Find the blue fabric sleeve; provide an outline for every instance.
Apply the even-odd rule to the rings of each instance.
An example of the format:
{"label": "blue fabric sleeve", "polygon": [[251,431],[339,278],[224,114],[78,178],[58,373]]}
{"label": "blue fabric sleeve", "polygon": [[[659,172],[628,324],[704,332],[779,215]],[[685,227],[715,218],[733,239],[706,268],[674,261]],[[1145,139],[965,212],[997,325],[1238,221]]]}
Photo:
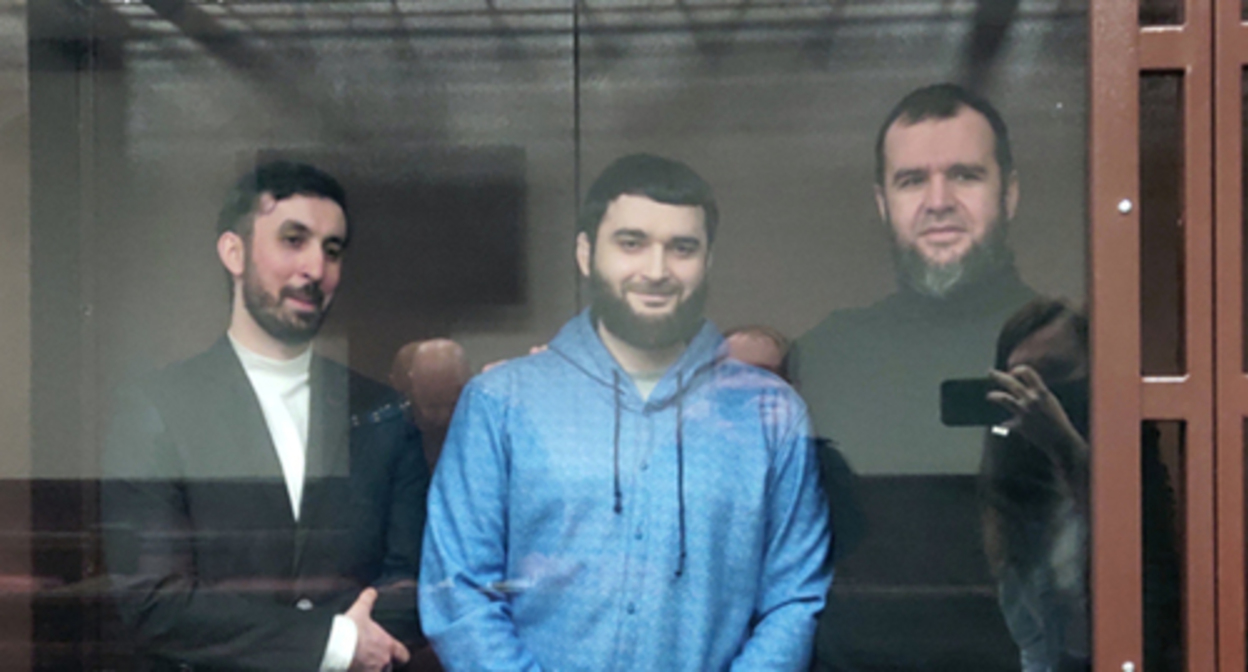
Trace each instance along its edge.
{"label": "blue fabric sleeve", "polygon": [[735,671],[798,670],[808,668],[819,614],[823,609],[832,577],[829,512],[819,478],[818,457],[809,438],[809,422],[802,412],[782,436],[776,450],[771,487],[768,500],[767,543],[754,629],[730,668]]}
{"label": "blue fabric sleeve", "polygon": [[467,386],[460,399],[433,478],[428,501],[428,516],[422,554],[420,602],[421,617],[425,632],[446,671],[460,670],[537,671],[540,666],[518,637],[505,588],[507,557],[508,446],[504,429],[504,406],[481,389],[479,377]]}

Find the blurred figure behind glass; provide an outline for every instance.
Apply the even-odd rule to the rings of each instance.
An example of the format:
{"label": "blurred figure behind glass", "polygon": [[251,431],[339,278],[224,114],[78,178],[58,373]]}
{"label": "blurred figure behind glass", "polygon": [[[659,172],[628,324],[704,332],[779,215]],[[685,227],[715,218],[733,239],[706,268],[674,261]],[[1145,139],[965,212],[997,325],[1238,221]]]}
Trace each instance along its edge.
{"label": "blurred figure behind glass", "polygon": [[425,458],[431,471],[435,467],[460,394],[471,377],[471,372],[463,347],[451,339],[440,338],[409,343],[401,348],[396,355],[390,375],[391,385],[406,396],[412,421],[420,429]]}

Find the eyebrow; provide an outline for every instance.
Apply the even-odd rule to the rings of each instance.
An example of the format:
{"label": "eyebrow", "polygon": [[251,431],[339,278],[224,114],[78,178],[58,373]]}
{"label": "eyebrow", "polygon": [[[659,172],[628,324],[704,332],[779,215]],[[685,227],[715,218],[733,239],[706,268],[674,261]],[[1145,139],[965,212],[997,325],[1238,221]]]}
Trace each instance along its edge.
{"label": "eyebrow", "polygon": [[648,238],[647,234],[643,231],[639,229],[619,229],[611,234],[613,238]]}
{"label": "eyebrow", "polygon": [[931,172],[925,168],[904,168],[894,171],[891,182],[896,183],[908,178],[925,177]]}
{"label": "eyebrow", "polygon": [[961,163],[956,163],[949,167],[945,172],[953,172],[958,171],[978,176],[983,176],[988,174],[988,167],[982,164],[974,163],[975,164]]}
{"label": "eyebrow", "polygon": [[[954,163],[939,171],[946,174],[953,173],[959,173],[968,174],[980,177],[988,175],[989,170],[986,165],[978,163]],[[894,172],[891,180],[895,183],[907,178],[920,177],[926,177],[931,171],[927,168],[902,168]]]}
{"label": "eyebrow", "polygon": [[312,228],[297,220],[290,219],[283,221],[279,228],[279,232],[286,233],[292,232],[292,229],[300,233],[310,233]]}
{"label": "eyebrow", "polygon": [[[296,232],[301,234],[308,235],[312,233],[312,229],[306,224],[300,221],[292,219],[287,219],[279,226],[279,235]],[[339,236],[329,236],[324,239],[323,243],[333,243],[345,248],[346,246],[346,238]]]}

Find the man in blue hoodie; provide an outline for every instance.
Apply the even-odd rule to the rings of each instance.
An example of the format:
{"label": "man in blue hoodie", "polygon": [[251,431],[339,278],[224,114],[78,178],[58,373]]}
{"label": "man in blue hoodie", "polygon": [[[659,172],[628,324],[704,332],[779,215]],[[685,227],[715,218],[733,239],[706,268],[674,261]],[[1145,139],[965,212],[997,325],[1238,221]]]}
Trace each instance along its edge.
{"label": "man in blue hoodie", "polygon": [[829,523],[803,401],[777,376],[724,357],[720,332],[702,316],[718,212],[710,186],[684,164],[650,155],[631,155],[613,162],[589,189],[579,222],[575,259],[592,292],[592,306],[566,324],[545,352],[505,363],[471,381],[460,400],[431,489],[422,567],[420,605],[426,633],[447,670],[799,670],[807,667],[815,626],[831,579]]}

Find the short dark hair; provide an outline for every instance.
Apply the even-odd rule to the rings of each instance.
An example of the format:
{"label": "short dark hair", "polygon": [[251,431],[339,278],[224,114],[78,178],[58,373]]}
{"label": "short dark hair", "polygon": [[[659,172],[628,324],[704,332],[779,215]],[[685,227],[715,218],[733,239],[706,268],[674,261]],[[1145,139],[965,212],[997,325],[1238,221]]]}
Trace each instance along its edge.
{"label": "short dark hair", "polygon": [[1027,303],[1009,318],[1003,326],[996,344],[995,368],[1002,371],[1008,370],[1008,361],[1011,354],[1028,338],[1048,326],[1064,319],[1069,320],[1074,330],[1079,343],[1086,349],[1088,345],[1089,323],[1086,314],[1077,310],[1064,300],[1044,297],[1039,297]]}
{"label": "short dark hair", "polygon": [[884,142],[889,129],[899,120],[906,125],[913,125],[928,119],[941,120],[953,118],[964,108],[970,108],[985,117],[994,132],[994,155],[1000,171],[1003,193],[1014,166],[1008,130],[1003,118],[994,106],[985,99],[955,84],[941,83],[920,88],[908,94],[892,109],[879,129],[875,145],[876,175],[876,184],[885,185],[885,171]]}
{"label": "short dark hair", "polygon": [[282,160],[276,160],[259,165],[239,179],[228,193],[217,220],[217,236],[231,231],[246,239],[250,236],[255,213],[262,195],[267,194],[278,202],[296,195],[325,198],[334,202],[347,214],[347,203],[345,191],[335,178],[313,165]]}
{"label": "short dark hair", "polygon": [[587,234],[591,248],[596,242],[597,231],[610,204],[621,195],[639,195],[663,204],[702,207],[709,246],[714,240],[718,219],[718,211],[713,192],[709,184],[690,167],[682,162],[650,154],[638,153],[619,158],[604,169],[587,191],[578,216],[578,231]]}

